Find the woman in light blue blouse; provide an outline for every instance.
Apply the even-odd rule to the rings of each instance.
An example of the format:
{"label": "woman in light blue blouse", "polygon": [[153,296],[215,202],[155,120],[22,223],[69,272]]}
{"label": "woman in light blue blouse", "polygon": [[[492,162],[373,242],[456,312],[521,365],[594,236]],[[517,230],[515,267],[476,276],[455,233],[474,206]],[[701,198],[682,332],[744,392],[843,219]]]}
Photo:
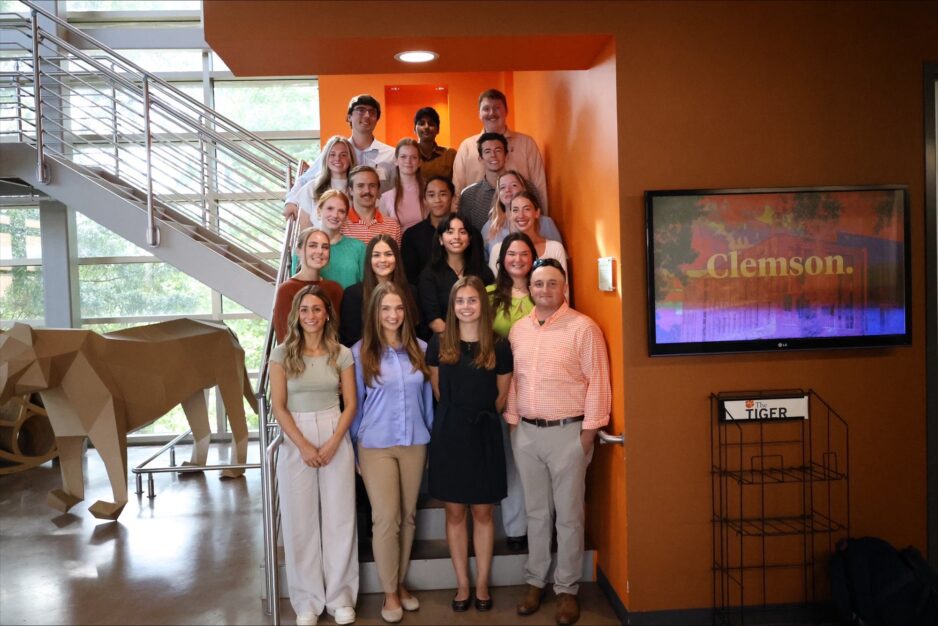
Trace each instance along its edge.
{"label": "woman in light blue blouse", "polygon": [[372,544],[379,580],[386,597],[381,612],[382,619],[391,624],[401,621],[404,610],[413,611],[419,609],[419,602],[404,586],[415,530],[416,508],[433,418],[432,389],[429,380],[429,370],[424,359],[426,344],[417,338],[401,287],[387,280],[375,287],[366,305],[363,338],[353,346],[357,387],[357,411],[350,430],[352,438],[356,444],[362,477],[372,506],[373,530]]}

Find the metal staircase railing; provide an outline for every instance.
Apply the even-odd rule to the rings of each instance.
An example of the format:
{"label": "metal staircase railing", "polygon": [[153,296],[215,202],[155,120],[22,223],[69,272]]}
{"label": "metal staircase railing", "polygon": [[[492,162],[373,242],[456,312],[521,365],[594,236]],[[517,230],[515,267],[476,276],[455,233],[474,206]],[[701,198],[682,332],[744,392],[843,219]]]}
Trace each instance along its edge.
{"label": "metal staircase railing", "polygon": [[[83,173],[126,189],[127,195],[148,212],[147,244],[159,247],[159,229],[166,226],[187,233],[228,258],[274,281],[282,245],[282,191],[292,183],[294,158],[111,50],[60,18],[26,0],[31,16],[5,14],[0,22],[4,55],[0,62],[0,136],[37,148],[37,178],[47,182],[46,159],[56,159],[84,168]],[[80,40],[97,50],[92,54],[71,43]]]}
{"label": "metal staircase railing", "polygon": [[[276,288],[289,274],[296,223],[291,218],[284,229],[281,212],[283,191],[292,185],[294,161],[292,157],[101,44],[70,24],[29,1],[20,0],[31,9],[31,15],[0,14],[0,140],[30,144],[37,150],[37,179],[48,182],[46,158],[65,162],[112,188],[122,188],[127,196],[148,212],[147,243],[159,247],[159,227],[177,228],[268,279]],[[277,545],[279,514],[275,471],[277,454],[284,437],[275,421],[271,421],[268,394],[268,358],[274,344],[273,324],[268,326],[258,387],[267,612],[276,626],[280,623]],[[90,54],[69,42],[81,38],[101,53]],[[53,24],[57,32],[52,32],[41,23]]]}
{"label": "metal staircase railing", "polygon": [[[265,612],[272,616],[272,626],[280,626],[279,596],[280,592],[278,549],[278,539],[280,528],[280,514],[276,468],[279,449],[283,442],[284,436],[277,422],[270,419],[269,380],[269,355],[275,345],[273,319],[272,315],[265,338],[262,363],[258,378],[256,395],[259,409],[259,443],[261,455],[262,490],[262,506],[266,603]],[[285,246],[282,252],[277,282],[278,284],[288,277],[292,259],[291,246]],[[297,235],[295,219],[289,218],[283,241],[292,243]]]}

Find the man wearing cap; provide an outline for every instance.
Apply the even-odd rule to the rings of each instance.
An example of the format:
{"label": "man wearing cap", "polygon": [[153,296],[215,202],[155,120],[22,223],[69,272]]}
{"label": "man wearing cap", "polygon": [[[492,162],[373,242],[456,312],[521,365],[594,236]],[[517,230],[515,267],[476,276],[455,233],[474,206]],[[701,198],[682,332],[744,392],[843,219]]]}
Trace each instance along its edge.
{"label": "man wearing cap", "polygon": [[[374,131],[381,114],[380,103],[370,94],[358,94],[350,100],[347,110],[347,120],[352,132],[349,138],[353,147],[356,165],[368,165],[375,169],[379,176],[381,192],[387,191],[392,185],[391,174],[394,168],[394,148],[375,139]],[[296,203],[291,201],[295,195],[304,184],[318,176],[323,165],[324,155],[320,154],[310,167],[297,178],[286,200],[285,216],[296,215]]]}
{"label": "man wearing cap", "polygon": [[[508,143],[508,150],[505,169],[518,171],[537,191],[543,214],[547,215],[548,203],[546,177],[542,157],[535,141],[528,135],[511,130],[507,125],[508,106],[506,95],[497,89],[488,89],[479,96],[479,118],[483,125],[483,133],[495,132],[505,136]],[[484,173],[483,163],[477,158],[477,141],[482,132],[465,139],[459,146],[453,168],[453,179],[457,200],[463,189],[481,179]]]}
{"label": "man wearing cap", "polygon": [[566,273],[555,259],[541,258],[534,263],[530,279],[530,293],[535,305],[531,313],[516,322],[509,335],[514,361],[514,371],[509,390],[505,418],[511,430],[511,444],[524,492],[528,529],[529,554],[525,570],[526,591],[516,610],[519,615],[531,615],[539,609],[546,585],[551,559],[551,500],[556,510],[557,552],[553,589],[557,597],[556,620],[559,625],[574,624],[579,618],[578,585],[583,569],[585,475],[592,456],[596,431],[608,423],[611,406],[611,393],[608,358],[602,332],[590,318],[569,308],[565,300]]}

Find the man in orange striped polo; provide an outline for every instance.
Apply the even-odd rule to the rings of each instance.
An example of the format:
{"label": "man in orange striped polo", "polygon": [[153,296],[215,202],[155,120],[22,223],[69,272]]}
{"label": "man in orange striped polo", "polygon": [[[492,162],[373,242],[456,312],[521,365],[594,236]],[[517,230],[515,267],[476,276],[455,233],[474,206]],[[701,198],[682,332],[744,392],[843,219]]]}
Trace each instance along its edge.
{"label": "man in orange striped polo", "polygon": [[553,588],[557,597],[556,620],[559,625],[574,624],[579,618],[577,594],[583,567],[585,474],[592,456],[596,431],[608,423],[611,406],[611,393],[608,356],[602,332],[590,318],[569,308],[565,300],[566,274],[556,259],[542,258],[535,261],[530,279],[530,293],[535,305],[531,313],[513,325],[509,337],[514,358],[514,372],[509,390],[505,419],[510,424],[512,449],[524,491],[528,530],[529,555],[525,571],[526,591],[516,611],[523,616],[538,611],[544,594],[551,557],[550,547],[552,530],[551,502],[556,509],[557,555]]}
{"label": "man in orange striped polo", "polygon": [[361,241],[367,245],[373,237],[379,234],[387,234],[394,238],[396,242],[400,247],[402,233],[400,224],[396,219],[382,214],[378,209],[378,200],[380,193],[380,179],[378,173],[372,166],[360,165],[351,169],[348,178],[348,183],[352,206],[348,213],[346,221],[341,228],[341,234]]}

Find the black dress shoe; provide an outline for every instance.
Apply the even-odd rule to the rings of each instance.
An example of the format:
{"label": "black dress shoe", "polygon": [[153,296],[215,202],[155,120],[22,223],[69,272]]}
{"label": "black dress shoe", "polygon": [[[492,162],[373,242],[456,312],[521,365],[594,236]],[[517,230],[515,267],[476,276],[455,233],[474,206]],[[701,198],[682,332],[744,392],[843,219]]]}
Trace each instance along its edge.
{"label": "black dress shoe", "polygon": [[510,536],[506,537],[507,543],[510,550],[515,551],[519,551],[527,548],[528,541],[526,534],[521,536]]}
{"label": "black dress shoe", "polygon": [[484,600],[481,599],[476,596],[474,600],[475,607],[477,611],[483,612],[491,610],[493,606],[493,601],[492,597]]}
{"label": "black dress shoe", "polygon": [[470,606],[471,599],[468,597],[462,600],[458,600],[454,597],[451,604],[452,610],[455,612],[464,612],[468,610]]}

